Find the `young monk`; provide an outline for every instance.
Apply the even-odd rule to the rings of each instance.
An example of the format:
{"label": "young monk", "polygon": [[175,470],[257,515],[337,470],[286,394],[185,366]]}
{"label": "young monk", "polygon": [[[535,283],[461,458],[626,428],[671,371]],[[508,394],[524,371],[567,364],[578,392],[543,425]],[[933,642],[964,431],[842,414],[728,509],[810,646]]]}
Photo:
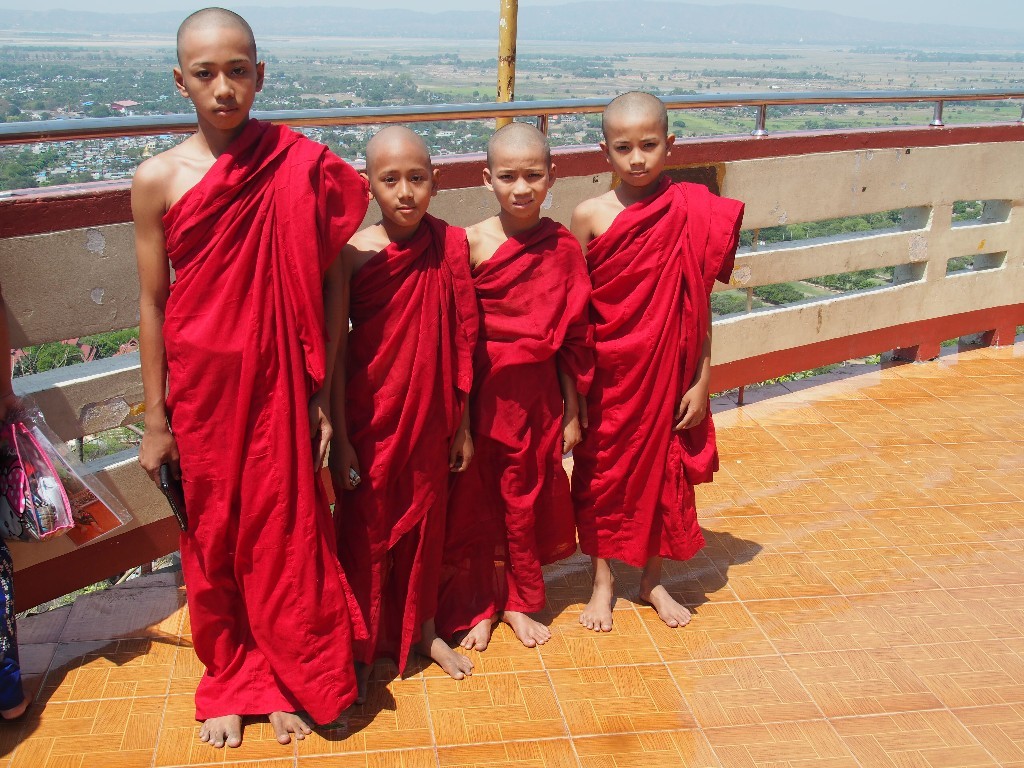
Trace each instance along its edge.
{"label": "young monk", "polygon": [[476,378],[470,407],[476,457],[466,475],[456,480],[450,505],[445,554],[445,574],[438,612],[439,631],[445,636],[468,629],[461,646],[481,651],[487,648],[494,620],[499,616],[527,648],[550,640],[550,629],[529,615],[546,605],[542,566],[572,554],[576,548],[574,514],[561,456],[579,443],[581,435],[578,395],[586,394],[593,372],[592,336],[587,311],[590,285],[580,247],[568,230],[540,213],[555,176],[546,137],[530,124],[512,123],[496,132],[489,142],[484,184],[495,193],[500,209],[497,215],[467,229],[481,324],[475,359]]}
{"label": "young monk", "polygon": [[667,132],[667,111],[659,98],[634,91],[614,99],[604,111],[602,148],[620,182],[612,191],[577,206],[570,227],[584,246],[593,287],[591,315],[595,323],[596,371],[588,402],[589,430],[574,454],[573,489],[581,550],[594,558],[593,596],[579,618],[584,627],[597,631],[612,630],[613,579],[608,560],[613,558],[643,569],[639,600],[651,604],[668,627],[683,627],[691,615],[661,584],[662,558],[689,559],[705,544],[696,517],[694,484],[709,481],[719,466],[709,408],[711,333],[709,297],[715,280],[727,281],[732,269],[744,204],[711,194],[704,186],[670,181],[662,172],[675,137]]}
{"label": "young monk", "polygon": [[[189,526],[179,541],[195,651],[207,668],[196,693],[196,718],[204,721],[200,738],[216,747],[241,745],[243,715],[268,715],[282,745],[311,733],[299,709],[319,724],[334,720],[356,697],[348,594],[336,556],[330,512],[318,473],[332,432],[327,388],[341,327],[340,312],[325,312],[325,274],[328,294],[340,292],[340,269],[331,265],[361,220],[368,204],[365,184],[353,169],[321,146],[288,129],[252,120],[248,114],[265,76],[249,25],[235,13],[209,8],[190,15],[179,28],[174,76],[179,92],[194,103],[199,130],[176,147],[144,162],[134,177],[132,196],[140,286],[140,334],[146,422],[139,463],[155,479],[166,462],[183,481]],[[170,285],[168,260],[176,273]]]}
{"label": "young monk", "polygon": [[414,645],[457,680],[472,672],[472,662],[436,636],[434,621],[450,474],[464,470],[474,456],[465,407],[472,380],[472,352],[478,330],[465,232],[426,214],[439,178],[424,143],[412,130],[398,126],[382,129],[367,143],[366,175],[383,217],[378,223],[358,233],[344,250],[342,261],[351,294],[346,309],[353,326],[338,356],[332,401],[338,418],[329,459],[338,500],[335,515],[339,555],[368,626],[369,638],[354,645],[361,692],[372,664],[378,658],[391,657],[403,673]]}

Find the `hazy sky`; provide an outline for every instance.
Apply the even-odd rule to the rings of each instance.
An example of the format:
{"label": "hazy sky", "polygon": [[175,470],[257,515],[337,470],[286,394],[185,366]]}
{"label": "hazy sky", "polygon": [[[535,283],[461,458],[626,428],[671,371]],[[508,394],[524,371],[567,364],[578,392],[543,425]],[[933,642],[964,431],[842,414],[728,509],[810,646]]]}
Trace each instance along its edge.
{"label": "hazy sky", "polygon": [[[748,3],[804,9],[824,10],[881,21],[932,23],[981,27],[1024,28],[1024,2],[1020,0],[984,0],[974,3],[963,0],[859,0],[853,3],[839,3],[832,0],[743,0]],[[211,0],[196,2],[177,0],[100,0],[0,0],[0,9],[58,9],[101,11],[179,11],[183,13],[209,5],[221,5],[238,10],[254,6],[275,6],[280,7],[322,5],[376,8],[405,8],[425,11],[436,10],[497,10],[500,0],[299,0],[293,3],[286,0]],[[520,6],[561,4],[580,0],[520,0]],[[735,0],[699,0],[695,4],[723,6],[740,4]],[[628,10],[630,0],[620,0]],[[669,2],[684,0],[662,0]]]}

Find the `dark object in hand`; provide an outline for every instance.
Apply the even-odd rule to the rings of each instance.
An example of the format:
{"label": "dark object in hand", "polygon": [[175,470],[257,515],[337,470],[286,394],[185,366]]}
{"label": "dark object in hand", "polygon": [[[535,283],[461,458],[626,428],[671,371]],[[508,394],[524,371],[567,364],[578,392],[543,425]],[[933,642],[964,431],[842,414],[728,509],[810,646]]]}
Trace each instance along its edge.
{"label": "dark object in hand", "polygon": [[159,479],[159,487],[167,499],[173,513],[182,531],[188,531],[188,522],[182,483],[180,479],[174,477],[170,464],[166,462],[160,466]]}

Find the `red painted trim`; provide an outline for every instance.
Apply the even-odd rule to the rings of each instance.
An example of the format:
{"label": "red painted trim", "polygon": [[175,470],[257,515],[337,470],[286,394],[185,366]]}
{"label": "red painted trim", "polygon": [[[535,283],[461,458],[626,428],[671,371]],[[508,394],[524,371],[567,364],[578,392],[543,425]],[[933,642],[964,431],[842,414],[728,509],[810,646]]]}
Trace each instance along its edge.
{"label": "red painted trim", "polygon": [[[868,149],[915,148],[1024,141],[1024,124],[1005,124],[933,128],[925,127],[782,133],[754,139],[749,136],[679,139],[670,153],[669,165],[677,167],[694,166],[775,157]],[[0,198],[0,238],[13,237],[131,221],[128,180],[32,190],[19,190],[9,197]],[[441,169],[441,189],[463,189],[481,187],[485,157],[482,153],[435,158],[435,165]],[[608,172],[609,166],[599,147],[594,145],[553,148],[558,177],[567,178]]]}
{"label": "red painted trim", "polygon": [[758,383],[784,375],[892,350],[918,348],[924,353],[937,356],[940,343],[944,340],[1001,329],[998,337],[993,339],[1000,344],[1013,343],[1008,329],[1024,324],[1024,303],[990,309],[980,310],[905,324],[765,354],[712,366],[711,391],[720,392],[742,386]]}
{"label": "red painted trim", "polygon": [[15,572],[15,592],[16,610],[20,612],[163,556],[178,549],[180,531],[174,517],[167,517],[153,523],[133,529],[124,534],[81,547],[58,557]]}
{"label": "red painted trim", "polygon": [[0,239],[127,222],[132,220],[130,204],[130,182],[119,181],[64,186],[37,190],[23,190],[9,198],[0,198]]}

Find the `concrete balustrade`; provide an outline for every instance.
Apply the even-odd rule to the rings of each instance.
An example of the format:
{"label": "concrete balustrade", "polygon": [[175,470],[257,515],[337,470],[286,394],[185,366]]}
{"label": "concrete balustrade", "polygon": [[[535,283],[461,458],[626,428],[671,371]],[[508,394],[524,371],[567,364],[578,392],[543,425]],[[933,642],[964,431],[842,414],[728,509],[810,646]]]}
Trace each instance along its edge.
{"label": "concrete balustrade", "polygon": [[[893,285],[729,316],[715,323],[714,388],[718,390],[857,356],[900,348],[933,357],[942,339],[981,332],[993,343],[1012,343],[1015,327],[1024,323],[1024,219],[1020,175],[1024,162],[1024,125],[838,132],[682,141],[673,150],[670,163],[673,176],[711,179],[723,194],[746,201],[745,230],[903,209],[903,225],[891,230],[775,245],[739,255],[731,288],[749,288],[865,269],[897,267]],[[0,197],[0,278],[9,307],[13,345],[20,347],[132,327],[139,322],[133,236],[124,184],[103,184]],[[136,519],[110,539],[73,551],[67,541],[18,548],[20,609],[177,549],[176,527],[163,499],[137,465],[131,451],[102,460],[105,475]],[[66,440],[138,421],[143,403],[137,352],[18,379],[15,390],[38,401],[51,427]],[[548,214],[566,224],[576,203],[610,189],[613,181],[604,157],[596,146],[555,151],[557,180]],[[482,156],[441,158],[442,187],[431,212],[463,226],[495,212],[492,194],[481,186]],[[952,205],[961,200],[989,200],[979,221],[952,226]],[[976,255],[976,270],[946,275],[949,258]]]}

